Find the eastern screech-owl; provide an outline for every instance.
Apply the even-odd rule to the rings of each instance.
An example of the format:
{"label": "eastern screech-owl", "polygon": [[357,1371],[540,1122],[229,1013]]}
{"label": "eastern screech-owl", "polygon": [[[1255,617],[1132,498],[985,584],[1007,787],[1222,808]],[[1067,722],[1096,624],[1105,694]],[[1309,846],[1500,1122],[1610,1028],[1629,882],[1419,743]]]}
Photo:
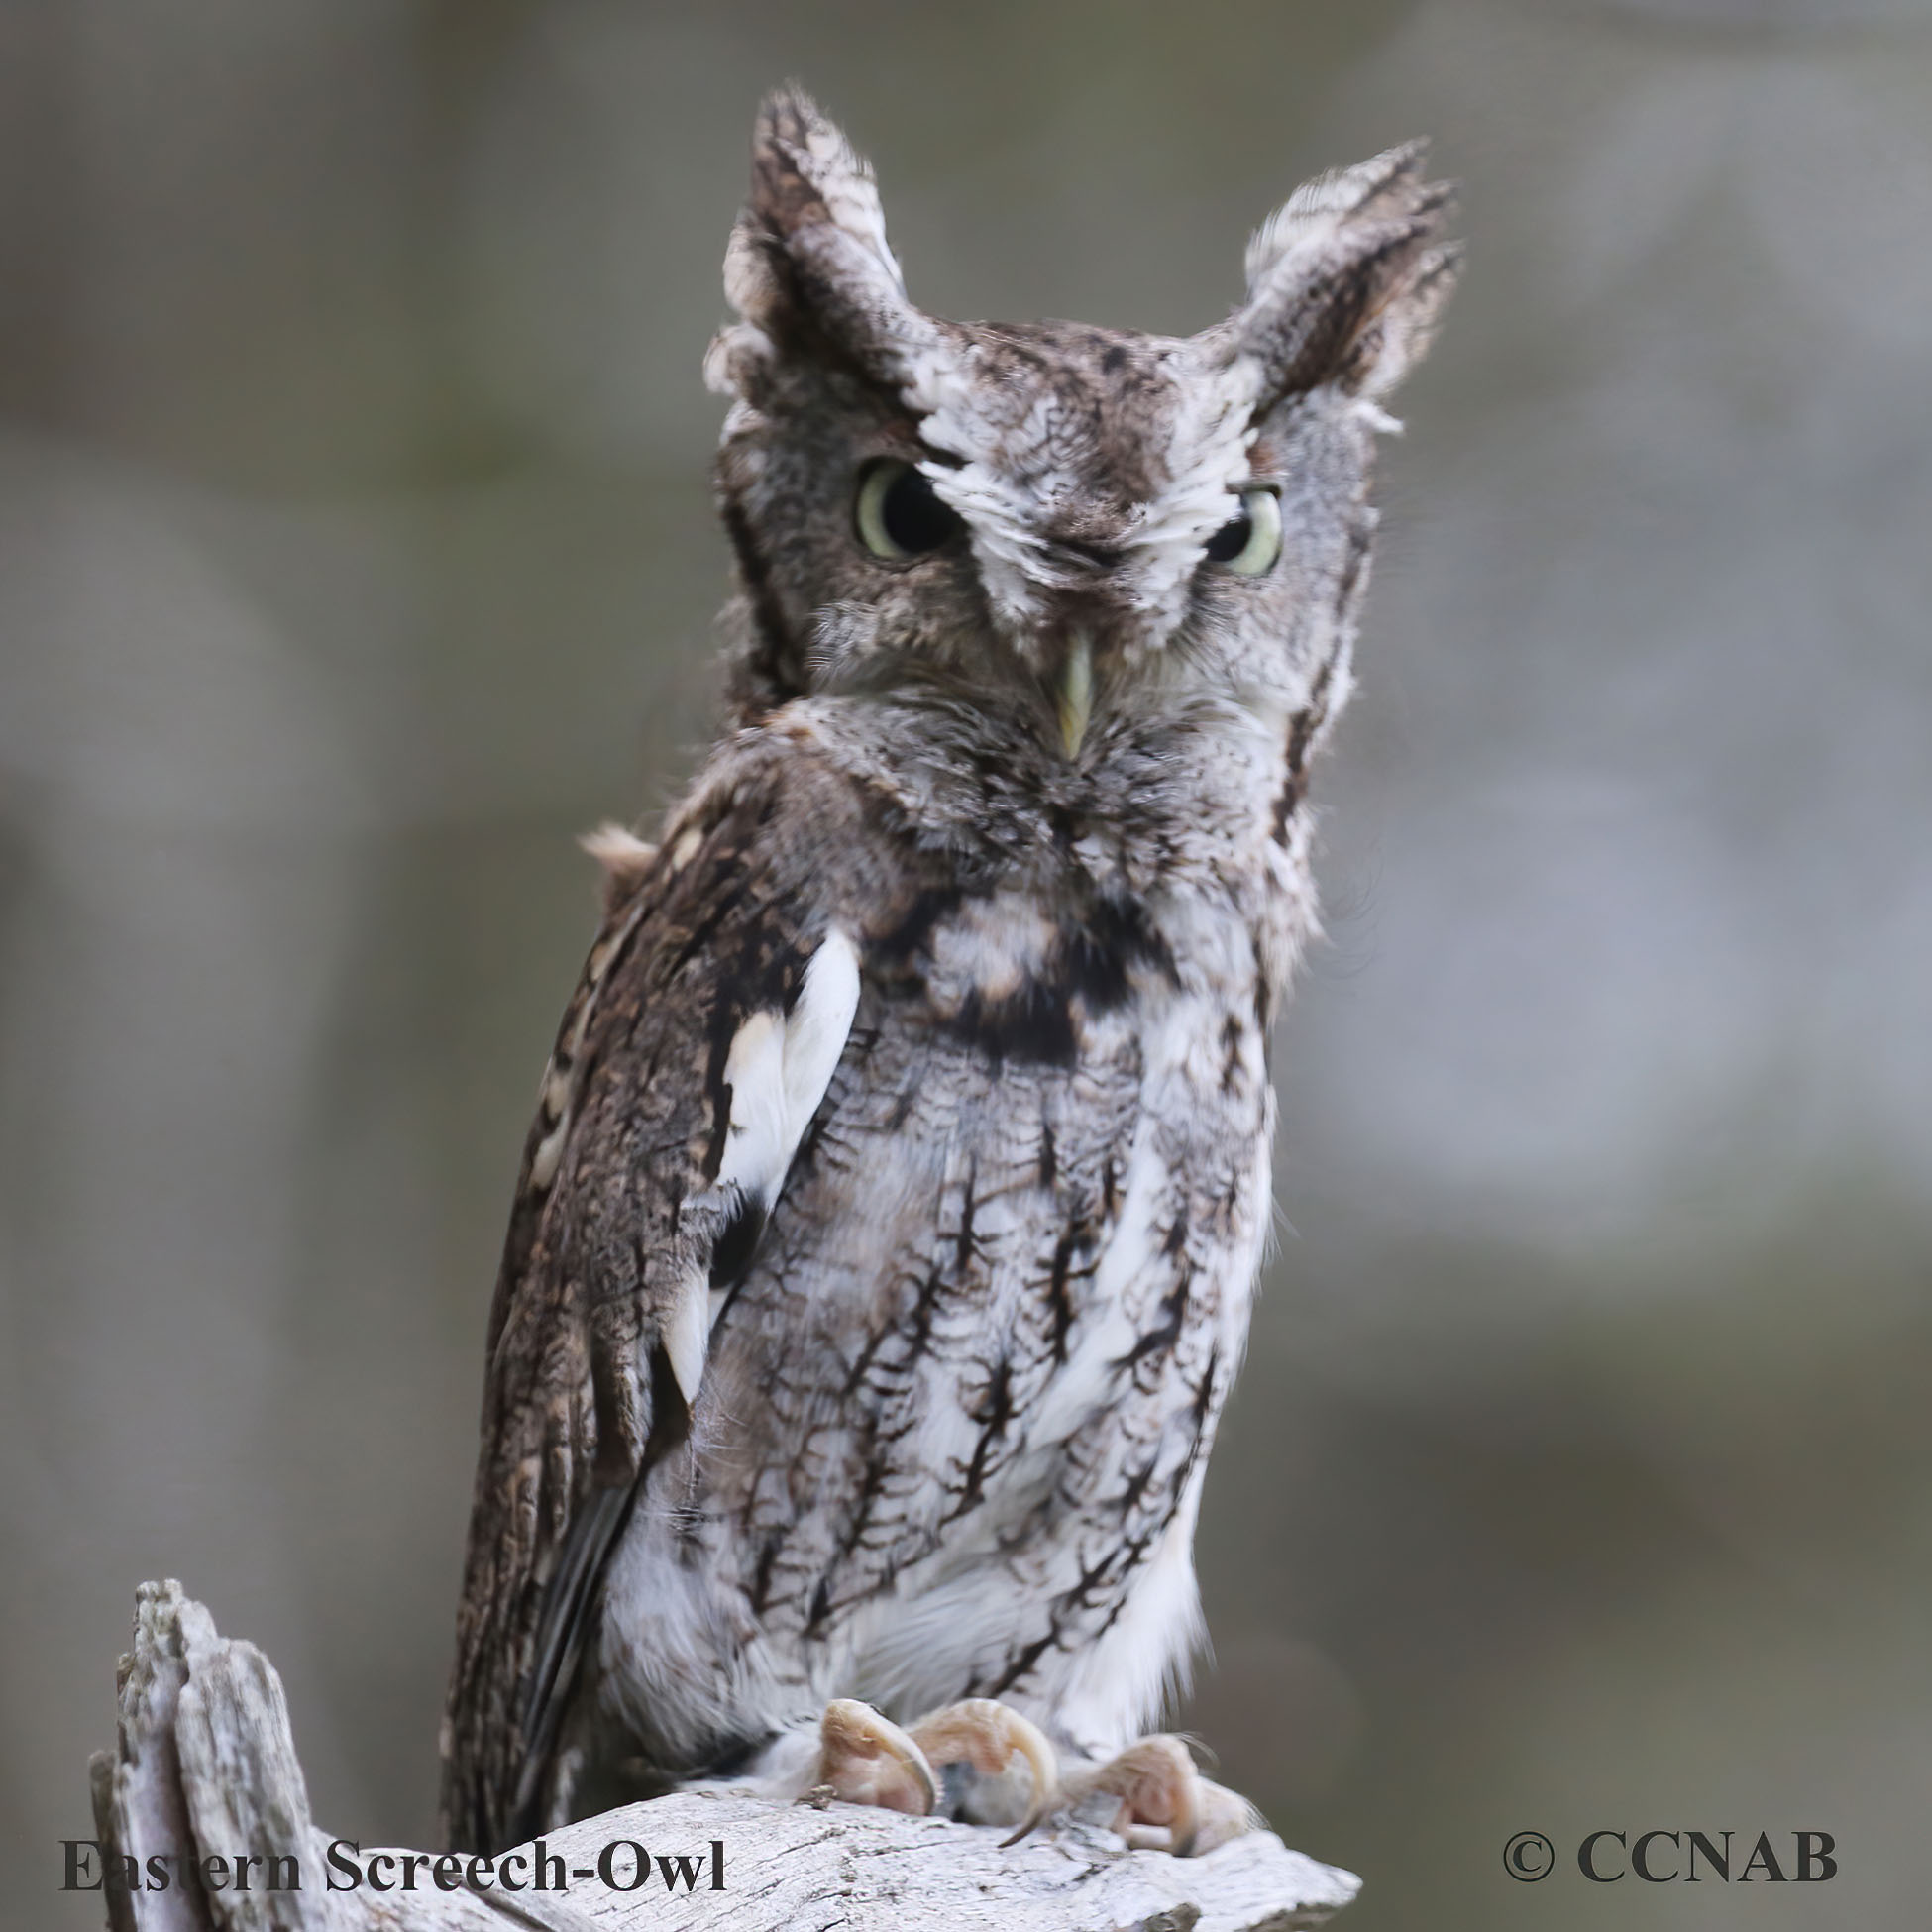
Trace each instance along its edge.
{"label": "eastern screech-owl", "polygon": [[1348,691],[1350,639],[1374,523],[1366,485],[1381,400],[1423,349],[1454,276],[1444,206],[1413,146],[1304,187],[1252,239],[1242,306],[1184,341],[1072,325],[953,324],[908,300],[868,168],[804,95],[783,91],[760,114],[750,199],[726,254],[727,325],[705,367],[729,406],[715,480],[738,582],[728,612],[728,725],[654,845],[603,833],[607,912],[542,1085],[490,1320],[481,1460],[444,1741],[446,1833],[454,1846],[491,1851],[615,1797],[710,1777],[1008,1823],[1094,1800],[1132,1838],[1189,1850],[1240,1829],[1246,1808],[1198,1776],[1176,1739],[1142,1736],[1199,1630],[1191,1545],[1209,1447],[1243,1342],[1271,1202],[1268,1031],[1312,916],[1305,769]]}

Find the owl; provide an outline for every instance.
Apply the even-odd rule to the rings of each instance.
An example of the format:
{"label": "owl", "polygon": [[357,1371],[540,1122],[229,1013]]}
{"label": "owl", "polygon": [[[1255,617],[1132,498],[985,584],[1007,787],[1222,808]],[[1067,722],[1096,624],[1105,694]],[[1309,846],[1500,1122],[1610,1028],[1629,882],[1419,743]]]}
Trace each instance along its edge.
{"label": "owl", "polygon": [[750,195],[724,262],[731,320],[708,351],[706,380],[728,402],[714,483],[733,558],[722,733],[654,843],[614,829],[588,840],[605,872],[605,913],[543,1079],[489,1322],[481,1453],[442,1751],[449,1845],[490,1852],[607,1804],[708,1779],[1027,1829],[1065,1806],[1098,1812],[1135,1843],[1199,1851],[1251,1816],[1153,1725],[1201,1631],[1191,1549],[1210,1448],[1242,1348],[1271,1218],[1269,1030],[1314,918],[1306,775],[1343,700],[1374,523],[1367,483],[1384,397],[1425,348],[1455,273],[1419,145],[1305,185],[1250,241],[1242,304],[1186,340],[1068,324],[953,323],[909,299],[868,166],[804,93],[783,89],[759,113]]}

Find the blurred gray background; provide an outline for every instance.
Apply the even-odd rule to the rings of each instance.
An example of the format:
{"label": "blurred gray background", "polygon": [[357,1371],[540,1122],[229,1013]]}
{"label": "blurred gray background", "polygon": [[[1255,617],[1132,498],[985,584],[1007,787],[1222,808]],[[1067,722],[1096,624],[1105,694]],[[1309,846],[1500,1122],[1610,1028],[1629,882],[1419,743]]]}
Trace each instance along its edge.
{"label": "blurred gray background", "polygon": [[[90,1832],[83,1762],[112,1736],[113,1671],[139,1579],[172,1573],[281,1667],[320,1819],[371,1840],[426,1842],[494,1255],[535,1082],[594,918],[579,829],[663,805],[707,734],[709,621],[725,580],[705,475],[720,408],[698,378],[759,91],[797,73],[874,155],[914,296],[944,311],[1194,330],[1234,299],[1244,234],[1305,174],[1424,131],[1464,187],[1471,269],[1385,465],[1386,537],[1363,639],[1363,692],[1322,776],[1330,925],[1281,1039],[1283,1238],[1209,1486],[1201,1555],[1216,1648],[1188,1717],[1290,1840],[1368,1877],[1349,1928],[1922,1926],[1932,1772],[1932,14],[1911,0],[1269,0],[1269,4],[648,5],[629,0],[69,0],[0,6],[0,1688],[2,1911],[24,1927],[97,1926],[98,1899],[58,1898],[58,1838]],[[1585,1829],[1832,1830],[1843,1869],[1831,1886],[1587,1885],[1567,1861]],[[1565,1862],[1539,1887],[1509,1881],[1500,1849],[1521,1828],[1548,1832]]]}

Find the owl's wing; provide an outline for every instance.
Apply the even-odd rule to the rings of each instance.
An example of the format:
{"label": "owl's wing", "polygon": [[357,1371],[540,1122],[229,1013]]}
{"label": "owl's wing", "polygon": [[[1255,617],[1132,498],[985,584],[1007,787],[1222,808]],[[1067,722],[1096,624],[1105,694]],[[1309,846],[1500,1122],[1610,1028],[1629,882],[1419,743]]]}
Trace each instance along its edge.
{"label": "owl's wing", "polygon": [[743,1268],[845,1045],[860,988],[854,944],[781,880],[769,831],[779,813],[770,787],[744,784],[693,803],[657,853],[638,844],[605,856],[613,884],[606,918],[565,1019],[526,1150],[491,1319],[481,1452],[444,1743],[444,1830],[453,1847],[494,1852],[534,1831],[605,1567],[651,1467],[683,1440],[704,1368],[713,1299]]}

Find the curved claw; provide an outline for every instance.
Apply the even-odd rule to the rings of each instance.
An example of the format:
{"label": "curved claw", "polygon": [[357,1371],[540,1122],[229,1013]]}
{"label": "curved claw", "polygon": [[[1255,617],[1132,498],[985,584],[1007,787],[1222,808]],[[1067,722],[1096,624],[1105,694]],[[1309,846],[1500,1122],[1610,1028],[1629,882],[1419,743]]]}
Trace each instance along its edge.
{"label": "curved claw", "polygon": [[1006,1837],[1000,1841],[999,1849],[1008,1849],[1021,1842],[1035,1830],[1053,1808],[1049,1805],[1036,1803],[1021,1822]]}
{"label": "curved claw", "polygon": [[936,1801],[937,1786],[929,1762],[913,1738],[869,1705],[854,1699],[836,1699],[826,1704],[820,1723],[820,1750],[816,1783],[838,1799],[918,1816],[930,1815]]}
{"label": "curved claw", "polygon": [[1061,1800],[1057,1756],[1048,1738],[1024,1716],[994,1699],[974,1698],[951,1705],[913,1725],[912,1736],[933,1765],[965,1762],[989,1777],[1005,1773],[1017,1757],[1028,1767],[1033,1795],[1025,1817],[1002,1846],[1013,1845],[1031,1833]]}

